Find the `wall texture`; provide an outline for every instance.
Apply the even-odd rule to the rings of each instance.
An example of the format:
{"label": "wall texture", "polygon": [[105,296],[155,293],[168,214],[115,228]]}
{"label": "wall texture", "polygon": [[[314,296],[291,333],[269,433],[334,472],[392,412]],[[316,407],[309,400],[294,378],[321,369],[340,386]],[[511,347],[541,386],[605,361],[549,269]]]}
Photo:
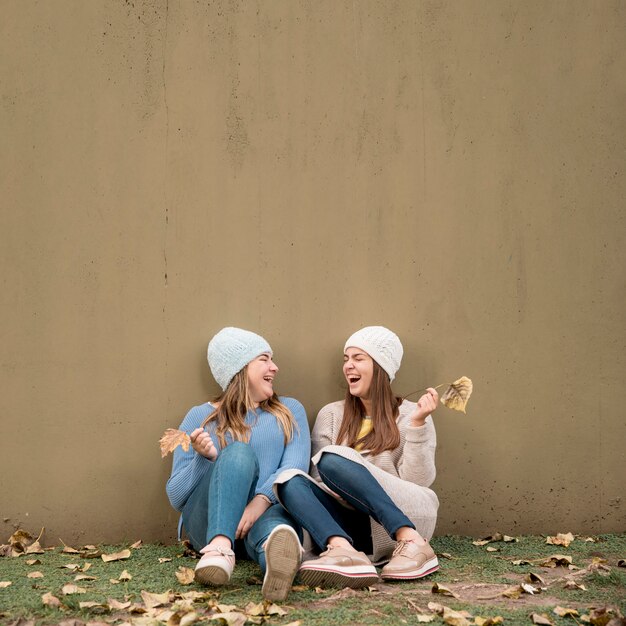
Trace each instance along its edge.
{"label": "wall texture", "polygon": [[342,396],[341,351],[345,337],[363,324],[387,324],[403,338],[406,356],[394,388],[401,394],[466,375],[474,379],[475,391],[466,416],[441,408],[435,414],[439,437],[437,490],[441,501],[439,533],[603,532],[624,530],[624,343],[626,85],[623,2],[521,0],[271,1],[104,0],[100,2],[5,0],[0,24],[1,246],[0,536],[6,538],[17,525],[36,532],[45,525],[48,543],[174,539],[176,517],[163,492],[171,461],[160,459],[157,442],[164,428],[178,424],[188,408],[217,391],[205,362],[206,341],[225,324],[261,331],[272,343],[281,370],[278,389],[303,400],[312,422],[321,405]]}

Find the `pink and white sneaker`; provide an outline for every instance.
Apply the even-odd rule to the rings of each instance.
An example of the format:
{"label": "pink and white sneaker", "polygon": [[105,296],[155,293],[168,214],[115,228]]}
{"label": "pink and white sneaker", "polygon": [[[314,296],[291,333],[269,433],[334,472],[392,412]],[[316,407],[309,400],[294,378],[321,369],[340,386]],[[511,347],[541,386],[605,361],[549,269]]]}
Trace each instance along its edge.
{"label": "pink and white sneaker", "polygon": [[232,549],[225,549],[218,546],[207,545],[201,551],[202,556],[195,568],[195,580],[200,583],[206,585],[222,585],[228,582],[234,569],[235,563],[235,555]]}

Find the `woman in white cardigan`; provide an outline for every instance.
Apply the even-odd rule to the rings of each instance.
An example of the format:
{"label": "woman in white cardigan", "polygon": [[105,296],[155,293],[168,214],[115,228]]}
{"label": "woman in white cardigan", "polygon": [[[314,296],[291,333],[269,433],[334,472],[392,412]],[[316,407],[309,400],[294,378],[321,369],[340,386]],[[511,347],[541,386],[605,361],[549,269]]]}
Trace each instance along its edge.
{"label": "woman in white cardigan", "polygon": [[297,470],[285,472],[275,482],[274,489],[281,503],[308,532],[319,550],[324,550],[318,558],[305,561],[299,570],[303,582],[312,586],[365,587],[379,580],[375,565],[388,561],[380,573],[384,580],[409,580],[423,577],[439,569],[437,558],[427,541],[434,531],[438,502],[436,495],[429,487],[435,478],[434,454],[436,445],[436,434],[430,413],[437,407],[438,393],[431,387],[415,404],[393,395],[390,384],[400,366],[403,350],[400,340],[392,331],[380,326],[362,328],[352,335],[345,344],[343,373],[349,386],[345,400],[329,404],[320,411],[312,432],[313,457],[311,477]]}

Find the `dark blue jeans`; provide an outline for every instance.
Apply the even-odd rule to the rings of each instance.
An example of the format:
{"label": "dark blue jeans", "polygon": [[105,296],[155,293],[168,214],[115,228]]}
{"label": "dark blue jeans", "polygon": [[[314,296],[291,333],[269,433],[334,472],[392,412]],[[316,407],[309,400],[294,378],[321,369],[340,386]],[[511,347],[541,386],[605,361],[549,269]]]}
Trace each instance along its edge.
{"label": "dark blue jeans", "polygon": [[223,535],[229,538],[233,547],[239,556],[242,552],[257,562],[265,572],[265,556],[263,545],[274,527],[280,524],[286,524],[294,528],[301,538],[301,530],[283,507],[279,504],[270,506],[258,519],[251,528],[243,542],[235,542],[235,533],[244,510],[249,501],[253,498],[259,474],[259,465],[255,453],[249,445],[241,442],[233,442],[222,450],[214,463],[195,489],[182,510],[183,526],[195,550],[199,551],[217,535]]}
{"label": "dark blue jeans", "polygon": [[297,476],[278,487],[281,502],[298,523],[310,533],[313,540],[320,550],[325,548],[331,536],[345,537],[357,549],[368,553],[372,552],[370,517],[383,526],[393,539],[397,530],[403,526],[416,527],[395,504],[367,469],[361,465],[333,453],[323,453],[317,465],[321,480],[332,490],[353,506],[355,510],[348,509],[304,476]]}

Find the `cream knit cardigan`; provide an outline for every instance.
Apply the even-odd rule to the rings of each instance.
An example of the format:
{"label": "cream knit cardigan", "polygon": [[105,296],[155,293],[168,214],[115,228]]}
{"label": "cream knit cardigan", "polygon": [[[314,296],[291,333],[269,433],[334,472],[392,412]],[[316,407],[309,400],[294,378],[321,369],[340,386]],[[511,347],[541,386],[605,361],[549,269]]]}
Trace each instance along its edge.
{"label": "cream knit cardigan", "polygon": [[[347,507],[352,508],[323,484],[316,469],[316,464],[324,452],[332,452],[364,466],[383,488],[393,501],[415,525],[419,533],[427,540],[431,538],[435,528],[438,503],[437,495],[429,488],[435,478],[436,473],[434,459],[436,444],[436,435],[432,417],[428,416],[424,425],[419,427],[410,426],[410,416],[416,411],[416,404],[406,400],[401,405],[397,422],[400,433],[400,444],[396,449],[375,455],[366,450],[359,452],[347,446],[336,445],[338,433],[343,419],[344,400],[326,405],[318,414],[312,433],[312,450],[313,454],[310,477],[299,470],[287,470],[279,475],[274,484],[274,492],[279,500],[277,485],[285,482],[297,474],[304,475],[339,500]],[[370,518],[373,547],[373,553],[370,557],[374,563],[382,563],[390,558],[396,543],[379,524]]]}

